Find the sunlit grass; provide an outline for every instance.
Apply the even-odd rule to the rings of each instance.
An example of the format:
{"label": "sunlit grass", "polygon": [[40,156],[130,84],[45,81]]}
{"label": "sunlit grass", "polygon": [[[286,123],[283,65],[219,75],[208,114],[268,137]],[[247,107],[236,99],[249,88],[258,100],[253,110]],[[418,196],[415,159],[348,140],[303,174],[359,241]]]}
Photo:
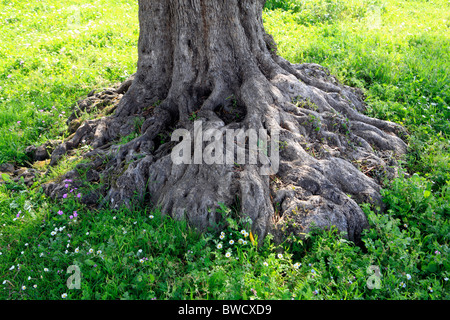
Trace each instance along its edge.
{"label": "sunlit grass", "polygon": [[[77,189],[67,180],[67,197],[56,201],[46,199],[39,184],[58,178],[82,160],[77,154],[63,158],[58,166],[50,167],[45,162],[40,169],[44,175],[31,187],[9,181],[0,185],[0,299],[360,299],[450,299],[449,283],[450,186],[449,149],[449,30],[450,10],[448,1],[350,0],[268,0],[269,10],[264,12],[265,28],[275,37],[281,55],[294,63],[311,62],[324,65],[344,83],[362,88],[367,96],[368,114],[404,124],[410,133],[410,154],[404,170],[418,174],[393,180],[383,192],[388,211],[378,216],[363,205],[372,229],[363,235],[364,248],[343,239],[335,230],[314,231],[304,239],[290,238],[280,246],[274,246],[269,235],[259,248],[246,220],[240,222],[229,208],[221,207],[226,223],[201,235],[184,221],[175,221],[153,208],[121,208],[117,210],[87,207],[79,199],[101,185],[93,183],[86,188]],[[26,165],[24,149],[27,145],[44,143],[47,139],[64,138],[65,121],[74,103],[93,89],[109,86],[124,79],[136,69],[138,30],[136,1],[43,1],[0,1],[0,163],[15,162]],[[74,264],[81,270],[80,290],[67,288],[68,270]],[[368,285],[373,265],[381,272],[380,289],[371,289]]]}

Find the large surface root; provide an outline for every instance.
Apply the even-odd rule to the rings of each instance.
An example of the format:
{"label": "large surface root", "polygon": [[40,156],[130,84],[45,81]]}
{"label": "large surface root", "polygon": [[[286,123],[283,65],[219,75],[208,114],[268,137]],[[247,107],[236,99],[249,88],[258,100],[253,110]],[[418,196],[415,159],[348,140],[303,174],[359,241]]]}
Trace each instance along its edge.
{"label": "large surface root", "polygon": [[[238,203],[242,218],[251,221],[253,232],[262,238],[270,232],[280,239],[290,233],[301,235],[307,233],[311,226],[324,227],[335,226],[352,240],[358,241],[362,230],[369,226],[359,203],[370,203],[379,208],[384,208],[379,189],[384,179],[391,179],[396,176],[397,159],[406,152],[407,146],[399,136],[406,134],[400,126],[363,115],[364,103],[358,91],[340,84],[322,67],[314,64],[288,65],[284,62],[283,66],[288,70],[297,70],[291,74],[279,74],[271,79],[253,77],[246,80],[235,94],[236,100],[232,102],[225,98],[230,92],[227,87],[215,91],[203,101],[203,106],[196,114],[196,121],[202,121],[203,129],[213,128],[223,132],[224,143],[227,129],[265,129],[272,140],[276,135],[279,152],[279,167],[271,175],[261,174],[261,164],[174,164],[171,158],[171,151],[178,142],[170,141],[172,129],[182,126],[194,136],[194,119],[180,121],[159,105],[143,108],[136,114],[119,117],[112,115],[86,121],[78,127],[70,138],[54,150],[51,163],[55,165],[63,154],[84,144],[90,145],[93,149],[85,155],[93,161],[80,166],[104,183],[94,196],[86,195],[84,202],[115,207],[135,201],[161,208],[162,212],[178,219],[186,219],[201,230],[216,226],[222,220],[221,203],[231,207]],[[46,193],[56,198],[65,192],[62,183],[52,182],[45,186]],[[80,179],[79,170],[73,170],[60,179]],[[125,143],[119,143],[120,138],[128,136],[134,132],[136,137]],[[225,117],[233,107],[246,112]]]}

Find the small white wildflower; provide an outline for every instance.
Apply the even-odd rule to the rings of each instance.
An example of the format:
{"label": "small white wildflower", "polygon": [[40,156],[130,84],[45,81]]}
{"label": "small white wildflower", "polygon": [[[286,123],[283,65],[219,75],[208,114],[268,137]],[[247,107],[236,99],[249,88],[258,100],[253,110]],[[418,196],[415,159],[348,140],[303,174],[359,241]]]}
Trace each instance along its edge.
{"label": "small white wildflower", "polygon": [[221,249],[222,248],[222,244],[220,242],[217,246],[217,249]]}
{"label": "small white wildflower", "polygon": [[263,262],[264,267],[265,266],[268,266],[268,263],[267,262]]}
{"label": "small white wildflower", "polygon": [[26,290],[26,286],[22,286],[22,290]]}
{"label": "small white wildflower", "polygon": [[93,253],[95,251],[92,249],[93,248],[89,249],[89,253]]}
{"label": "small white wildflower", "polygon": [[33,288],[37,288],[37,285],[35,284],[34,283]]}
{"label": "small white wildflower", "polygon": [[44,268],[44,272],[48,272],[50,270],[48,268]]}
{"label": "small white wildflower", "polygon": [[155,217],[152,215],[150,215],[149,218],[152,219]]}
{"label": "small white wildflower", "polygon": [[60,296],[64,299],[67,297],[67,293],[64,293]]}
{"label": "small white wildflower", "polygon": [[411,275],[410,274],[406,274],[406,277],[409,281],[411,279]]}
{"label": "small white wildflower", "polygon": [[86,235],[89,235],[89,232],[86,232]]}
{"label": "small white wildflower", "polygon": [[97,254],[101,254],[102,252],[103,251],[99,250],[98,249]]}
{"label": "small white wildflower", "polygon": [[297,269],[301,266],[301,263],[298,263],[298,262],[294,264],[294,268]]}
{"label": "small white wildflower", "polygon": [[78,247],[75,249],[75,253],[78,253],[79,252],[79,248]]}
{"label": "small white wildflower", "polygon": [[11,270],[15,269],[15,266],[13,265],[8,269]]}
{"label": "small white wildflower", "polygon": [[235,244],[234,243],[234,240],[230,240],[229,243],[231,245]]}
{"label": "small white wildflower", "polygon": [[139,261],[141,263],[145,262],[143,261],[145,260],[141,258]]}
{"label": "small white wildflower", "polygon": [[280,259],[284,258],[282,257],[284,256],[280,253],[276,256]]}
{"label": "small white wildflower", "polygon": [[57,232],[53,231],[51,233],[52,236],[56,235],[56,233]]}
{"label": "small white wildflower", "polygon": [[228,252],[224,255],[228,258],[231,257],[231,253],[229,252]]}
{"label": "small white wildflower", "polygon": [[31,276],[30,276],[26,279],[31,280]]}

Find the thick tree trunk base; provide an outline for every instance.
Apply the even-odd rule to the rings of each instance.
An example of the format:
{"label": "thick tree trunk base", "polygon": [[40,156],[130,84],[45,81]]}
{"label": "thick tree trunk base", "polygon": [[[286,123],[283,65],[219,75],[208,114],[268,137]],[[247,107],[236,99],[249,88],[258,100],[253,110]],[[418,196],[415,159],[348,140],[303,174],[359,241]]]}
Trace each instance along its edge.
{"label": "thick tree trunk base", "polygon": [[[397,159],[407,151],[406,144],[398,136],[407,134],[396,124],[367,117],[360,113],[364,108],[362,97],[357,90],[338,84],[323,67],[313,64],[291,65],[303,76],[311,77],[310,84],[306,84],[297,78],[281,75],[268,82],[280,97],[276,104],[261,91],[259,97],[250,89],[247,98],[251,100],[259,99],[268,103],[269,112],[249,120],[226,112],[233,106],[222,106],[215,112],[197,113],[197,121],[203,120],[203,124],[220,130],[257,128],[261,126],[268,130],[278,130],[280,134],[280,167],[275,175],[261,175],[256,165],[221,165],[191,164],[173,165],[170,152],[176,143],[169,139],[172,130],[179,126],[170,115],[154,106],[150,106],[133,115],[123,116],[110,115],[86,121],[75,130],[77,122],[75,113],[69,118],[73,134],[69,139],[56,148],[52,155],[51,164],[56,164],[62,155],[76,148],[88,145],[93,149],[84,156],[92,162],[82,164],[62,177],[60,182],[51,182],[45,186],[46,193],[53,197],[61,197],[66,191],[63,180],[68,179],[83,182],[103,181],[102,189],[84,197],[83,201],[89,204],[109,205],[115,209],[123,204],[129,205],[134,201],[160,207],[161,211],[177,219],[185,219],[201,230],[215,226],[223,219],[219,204],[239,208],[243,219],[250,218],[253,232],[263,239],[269,231],[279,240],[290,234],[302,235],[309,232],[311,225],[323,228],[335,226],[352,240],[358,241],[363,229],[368,227],[367,219],[358,204],[367,203],[383,208],[379,187],[384,179],[391,179],[397,176]],[[106,114],[114,111],[131,79],[118,89],[110,89],[96,97],[89,97],[78,105],[89,112],[90,101],[97,101],[93,105],[104,107]],[[126,137],[138,131],[137,137],[124,144],[119,144],[120,137]],[[182,125],[193,133],[193,120]],[[255,78],[252,89],[262,88]],[[87,172],[86,177],[80,176],[79,171]],[[327,93],[327,85],[334,89]]]}
{"label": "thick tree trunk base", "polygon": [[[160,207],[162,212],[178,219],[185,219],[201,230],[215,226],[223,219],[219,204],[237,208],[242,218],[250,222],[253,233],[262,239],[270,232],[279,240],[289,233],[303,235],[314,225],[321,228],[335,226],[352,240],[357,241],[368,222],[359,204],[367,202],[382,208],[380,189],[382,181],[396,176],[397,159],[406,153],[407,147],[402,138],[407,137],[404,129],[397,124],[368,117],[363,114],[365,104],[359,91],[341,84],[324,68],[315,64],[292,64],[276,55],[276,47],[271,37],[264,32],[261,15],[263,1],[241,1],[234,4],[216,2],[209,4],[199,0],[198,6],[179,0],[187,6],[178,12],[164,1],[141,1],[140,10],[141,17],[158,13],[158,19],[151,20],[141,19],[140,53],[137,74],[119,87],[82,101],[78,106],[80,112],[95,107],[103,110],[103,117],[79,123],[71,116],[72,136],[53,151],[51,161],[52,166],[67,152],[85,145],[93,149],[84,156],[92,162],[78,166],[88,174],[85,180],[101,179],[103,188],[84,199],[88,203],[95,203],[102,199],[100,204],[115,207],[137,201],[144,205]],[[203,123],[203,129],[213,128],[224,132],[228,129],[257,130],[263,129],[269,133],[278,132],[279,169],[271,175],[262,175],[258,164],[174,164],[171,157],[172,148],[177,144],[169,139],[175,129],[184,128],[194,135],[194,119]],[[58,197],[65,193],[63,183],[51,182],[44,187],[49,196]],[[167,38],[153,31],[166,29],[173,24],[181,31]],[[80,180],[79,173],[75,170],[60,179]],[[192,21],[183,17],[195,17],[201,12],[202,19]],[[219,36],[223,30],[229,30],[223,38]],[[189,37],[190,32],[204,37]],[[131,141],[123,140],[133,134]]]}

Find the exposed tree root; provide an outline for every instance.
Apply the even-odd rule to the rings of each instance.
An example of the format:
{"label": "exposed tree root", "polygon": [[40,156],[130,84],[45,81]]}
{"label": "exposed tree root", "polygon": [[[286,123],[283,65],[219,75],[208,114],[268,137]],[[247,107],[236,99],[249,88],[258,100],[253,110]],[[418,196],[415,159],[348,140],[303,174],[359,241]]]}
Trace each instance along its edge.
{"label": "exposed tree root", "polygon": [[[143,35],[140,40],[140,56],[137,75],[112,92],[111,101],[120,96],[119,102],[110,107],[110,114],[81,124],[69,139],[56,148],[52,155],[51,164],[56,164],[62,155],[82,145],[89,145],[93,150],[85,155],[92,163],[81,165],[94,177],[100,177],[104,187],[96,193],[105,197],[101,205],[120,206],[136,199],[147,205],[159,206],[163,212],[177,219],[185,218],[199,229],[215,226],[222,219],[218,203],[233,207],[238,197],[241,215],[252,222],[252,231],[262,239],[270,232],[280,239],[289,232],[300,235],[307,232],[311,226],[326,227],[334,225],[352,240],[358,241],[362,230],[368,226],[367,219],[358,204],[366,202],[381,207],[380,185],[383,179],[396,177],[397,159],[407,152],[404,129],[397,124],[368,117],[363,114],[365,107],[362,96],[357,90],[340,84],[325,68],[315,64],[292,64],[276,55],[276,47],[271,37],[264,32],[260,12],[264,1],[240,1],[224,9],[217,3],[207,5],[201,2],[191,8],[187,2],[180,0],[193,15],[202,12],[203,20],[193,22],[176,16],[184,14],[168,6],[166,1],[141,2],[141,14],[157,11],[161,18],[141,23],[141,28],[151,33],[172,23],[181,31],[166,39],[162,33],[152,38]],[[221,132],[224,144],[230,140],[226,135],[227,129],[265,131],[271,144],[279,150],[279,168],[270,174],[261,174],[262,163],[192,164],[174,164],[170,153],[178,142],[170,141],[173,130],[183,128],[194,137],[196,128],[194,120],[202,122],[203,130],[213,128]],[[60,183],[53,182],[46,185],[45,191],[55,197],[65,192]],[[194,31],[204,35],[203,39],[189,37],[182,30]],[[216,38],[221,31],[231,29],[219,42]],[[71,171],[64,178],[76,179],[77,171]],[[95,203],[97,197],[87,197],[85,201]],[[224,14],[223,20],[207,15]],[[243,148],[251,149],[248,143]]]}

